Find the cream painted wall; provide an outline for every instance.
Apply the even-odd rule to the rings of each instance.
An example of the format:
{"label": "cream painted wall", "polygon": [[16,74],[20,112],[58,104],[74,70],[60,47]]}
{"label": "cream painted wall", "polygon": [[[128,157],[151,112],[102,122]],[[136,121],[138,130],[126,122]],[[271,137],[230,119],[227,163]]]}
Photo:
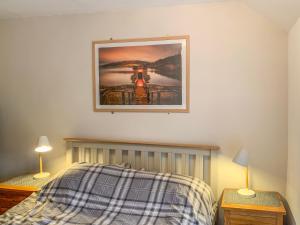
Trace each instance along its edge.
{"label": "cream painted wall", "polygon": [[[240,167],[232,163],[231,159],[242,144],[251,152],[251,180],[254,188],[285,192],[286,180],[287,142],[287,34],[271,22],[241,3],[234,2],[141,9],[136,11],[124,11],[98,14],[50,17],[2,21],[1,50],[0,54],[4,59],[1,71],[1,102],[0,106],[1,140],[0,174],[1,178],[37,170],[37,158],[32,148],[38,135],[48,135],[54,147],[53,151],[47,155],[47,168],[56,172],[64,163],[64,143],[61,138],[68,136],[78,136],[102,138],[149,140],[172,142],[195,143],[212,143],[220,145],[222,149],[218,158],[218,188],[220,194],[224,187],[241,187],[244,183],[244,173]],[[112,38],[125,38],[150,37],[189,34],[191,39],[191,114],[121,113],[94,113],[92,109],[91,48],[91,41]]]}
{"label": "cream painted wall", "polygon": [[[300,223],[300,178],[299,174],[300,168],[300,138],[300,103],[300,63],[299,65],[300,57],[300,18],[297,23],[291,30],[289,34],[289,81],[288,85],[289,91],[289,128],[288,130],[289,134],[288,145],[289,143],[288,158],[287,185],[287,199],[294,217],[294,224]],[[291,218],[291,224],[293,224],[293,218]]]}

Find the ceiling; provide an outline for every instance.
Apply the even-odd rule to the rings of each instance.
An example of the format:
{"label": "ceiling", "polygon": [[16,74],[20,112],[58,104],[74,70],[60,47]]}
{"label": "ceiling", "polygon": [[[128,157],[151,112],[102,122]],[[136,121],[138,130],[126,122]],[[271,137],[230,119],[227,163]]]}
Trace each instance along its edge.
{"label": "ceiling", "polygon": [[295,24],[297,20],[300,16],[300,0],[240,0],[242,1],[249,5],[250,7],[255,9],[262,14],[271,19],[283,27],[287,30],[288,30]]}
{"label": "ceiling", "polygon": [[197,3],[224,1],[225,0],[0,0],[0,18],[32,17],[37,16],[46,16],[68,14],[85,13],[89,13],[102,11],[117,10],[148,7],[158,6],[175,5]]}
{"label": "ceiling", "polygon": [[[4,19],[24,17],[46,16],[67,14],[90,13],[102,11],[116,10],[147,7],[158,6],[176,5],[183,4],[202,3],[222,1],[230,1],[228,0],[0,0],[0,19]],[[236,0],[239,1],[244,2],[261,13],[273,20],[287,30],[295,23],[300,14],[300,0]]]}

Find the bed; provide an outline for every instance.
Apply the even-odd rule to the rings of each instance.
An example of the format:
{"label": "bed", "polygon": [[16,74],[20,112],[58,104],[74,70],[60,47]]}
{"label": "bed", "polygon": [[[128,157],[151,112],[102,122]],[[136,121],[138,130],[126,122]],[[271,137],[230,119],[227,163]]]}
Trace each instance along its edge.
{"label": "bed", "polygon": [[189,145],[137,142],[67,138],[67,163],[70,167],[55,179],[42,188],[40,192],[31,196],[21,203],[0,217],[0,224],[20,224],[24,225],[35,224],[65,224],[111,224],[115,225],[156,224],[189,224],[210,225],[214,224],[217,206],[214,196],[214,192],[216,188],[214,181],[215,155],[218,147],[213,145]]}

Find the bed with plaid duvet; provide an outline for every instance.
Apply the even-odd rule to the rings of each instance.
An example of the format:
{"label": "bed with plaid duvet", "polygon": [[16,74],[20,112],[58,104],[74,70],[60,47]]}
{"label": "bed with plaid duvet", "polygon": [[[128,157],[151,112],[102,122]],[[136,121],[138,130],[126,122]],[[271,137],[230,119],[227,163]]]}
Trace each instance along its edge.
{"label": "bed with plaid duvet", "polygon": [[115,166],[96,164],[75,164],[62,175],[58,177],[42,188],[38,196],[34,207],[28,211],[19,214],[15,214],[8,212],[0,217],[0,224],[11,225],[78,225],[80,224],[85,225],[89,224],[96,225],[165,225],[169,224],[176,225],[212,225],[215,213],[214,202],[214,198],[210,187],[205,183],[198,179],[184,176],[161,173],[148,172],[139,170],[127,169]]}

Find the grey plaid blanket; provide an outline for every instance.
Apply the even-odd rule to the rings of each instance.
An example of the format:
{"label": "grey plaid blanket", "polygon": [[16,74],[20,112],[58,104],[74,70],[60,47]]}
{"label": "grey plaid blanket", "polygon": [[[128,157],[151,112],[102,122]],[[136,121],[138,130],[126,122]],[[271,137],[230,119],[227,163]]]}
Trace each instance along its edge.
{"label": "grey plaid blanket", "polygon": [[54,224],[59,225],[83,224],[104,225],[164,225],[168,224],[177,225],[186,224],[197,225],[212,225],[213,218],[215,213],[213,208],[214,198],[211,190],[209,186],[201,180],[194,178],[176,175],[149,172],[123,168],[114,166],[95,164],[77,164],[68,169],[65,173],[48,184],[42,189],[37,198],[36,204],[32,210],[21,214],[13,214],[8,212],[0,217],[0,224],[13,225],[50,225]]}

